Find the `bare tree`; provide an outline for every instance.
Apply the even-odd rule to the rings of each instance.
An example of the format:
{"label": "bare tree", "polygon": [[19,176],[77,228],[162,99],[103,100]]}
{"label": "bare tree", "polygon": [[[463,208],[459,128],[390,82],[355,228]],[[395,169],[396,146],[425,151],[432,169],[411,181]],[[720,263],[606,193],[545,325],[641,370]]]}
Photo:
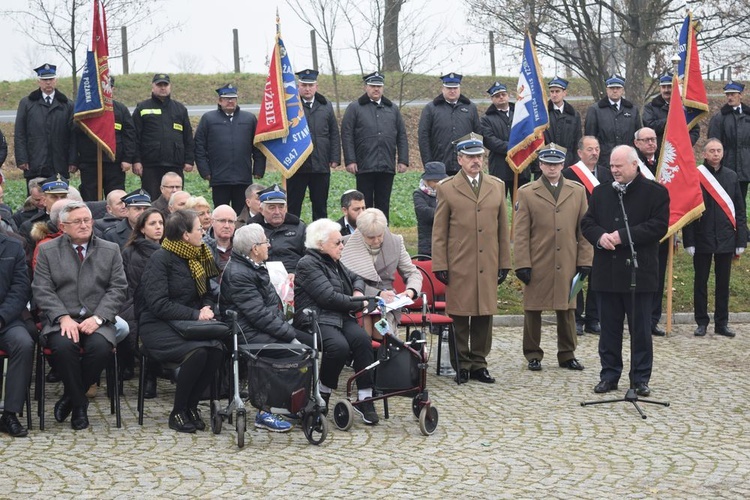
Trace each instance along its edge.
{"label": "bare tree", "polygon": [[184,73],[192,74],[200,72],[203,65],[203,61],[201,56],[194,53],[181,51],[175,54],[173,60],[179,71],[179,72]]}
{"label": "bare tree", "polygon": [[406,0],[384,0],[385,6],[383,20],[383,70],[389,72],[402,72],[401,59],[399,48],[399,17],[402,7],[406,2]]}
{"label": "bare tree", "polygon": [[[45,49],[52,49],[70,66],[73,78],[73,95],[77,90],[77,74],[82,68],[79,57],[87,47],[91,38],[91,17],[93,4],[91,0],[28,0],[28,9],[1,12],[13,20],[20,31],[37,45]],[[179,27],[179,22],[164,22],[164,16],[158,15],[164,0],[104,0],[103,4],[106,12],[109,35],[110,58],[119,57],[120,33],[120,26],[138,26],[137,37],[128,40],[130,53],[136,52]]]}
{"label": "bare tree", "polygon": [[298,0],[287,0],[287,3],[292,7],[299,18],[312,29],[313,29],[318,37],[324,42],[331,70],[334,88],[334,93],[336,104],[337,116],[341,113],[340,109],[337,74],[337,68],[334,56],[334,39],[341,5],[339,0],[316,0],[308,1],[303,3]]}

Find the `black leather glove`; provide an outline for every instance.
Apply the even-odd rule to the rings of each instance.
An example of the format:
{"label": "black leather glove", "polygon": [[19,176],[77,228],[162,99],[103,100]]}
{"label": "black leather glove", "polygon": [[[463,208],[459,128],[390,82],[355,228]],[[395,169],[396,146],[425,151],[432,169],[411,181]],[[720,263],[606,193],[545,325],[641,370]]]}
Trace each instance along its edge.
{"label": "black leather glove", "polygon": [[520,268],[515,271],[515,273],[517,278],[526,285],[530,284],[531,278],[531,268]]}
{"label": "black leather glove", "polygon": [[447,270],[445,271],[435,271],[434,273],[436,278],[441,282],[446,285],[450,284],[449,283],[449,275]]}
{"label": "black leather glove", "polygon": [[591,271],[591,267],[589,266],[578,266],[576,270],[581,276],[581,280],[584,280],[590,275]]}
{"label": "black leather glove", "polygon": [[502,284],[505,280],[507,277],[509,270],[507,269],[502,269],[498,270],[498,285]]}

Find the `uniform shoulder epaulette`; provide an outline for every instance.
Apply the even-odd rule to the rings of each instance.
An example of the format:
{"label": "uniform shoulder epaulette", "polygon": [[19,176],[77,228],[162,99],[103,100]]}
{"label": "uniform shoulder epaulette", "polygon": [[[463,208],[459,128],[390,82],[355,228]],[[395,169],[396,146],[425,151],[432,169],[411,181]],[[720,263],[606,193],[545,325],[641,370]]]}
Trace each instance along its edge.
{"label": "uniform shoulder epaulette", "polygon": [[522,185],[517,188],[519,191],[523,189],[529,188],[531,187],[533,183],[530,182],[523,185]]}
{"label": "uniform shoulder epaulette", "polygon": [[453,179],[456,176],[449,176],[439,181],[438,184],[441,185],[446,182]]}

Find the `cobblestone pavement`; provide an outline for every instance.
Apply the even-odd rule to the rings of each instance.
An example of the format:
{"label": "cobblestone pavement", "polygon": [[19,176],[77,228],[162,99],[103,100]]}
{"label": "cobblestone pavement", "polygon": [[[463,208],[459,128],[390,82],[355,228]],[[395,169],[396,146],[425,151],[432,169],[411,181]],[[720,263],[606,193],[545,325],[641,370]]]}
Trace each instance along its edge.
{"label": "cobblestone pavement", "polygon": [[521,352],[521,328],[497,327],[489,368],[498,381],[493,386],[472,382],[460,387],[430,370],[428,388],[441,416],[434,435],[422,437],[407,398],[391,398],[391,419],[369,428],[357,420],[347,433],[332,428],[327,440],[320,446],[310,445],[299,428],[285,435],[249,429],[244,450],[236,447],[236,434],[227,423],[219,436],[209,431],[183,436],[168,429],[167,418],[174,386],[161,380],[159,399],[147,401],[143,428],[136,423],[136,381],[127,382],[123,406],[123,429],[117,429],[102,390],[90,407],[91,428],[78,432],[54,421],[51,410],[61,386],[49,386],[46,431],[34,429],[26,440],[0,436],[0,497],[110,498],[245,497],[536,498],[750,498],[750,426],[748,404],[750,393],[750,325],[735,325],[738,338],[693,337],[691,325],[678,325],[670,338],[654,338],[655,359],[651,398],[670,401],[669,408],[641,404],[649,418],[642,420],[630,403],[580,407],[581,401],[603,399],[591,390],[598,381],[597,337],[589,334],[579,338],[578,357],[588,368],[580,373],[556,367],[554,327],[545,327],[542,346],[549,350],[541,372],[529,372]]}

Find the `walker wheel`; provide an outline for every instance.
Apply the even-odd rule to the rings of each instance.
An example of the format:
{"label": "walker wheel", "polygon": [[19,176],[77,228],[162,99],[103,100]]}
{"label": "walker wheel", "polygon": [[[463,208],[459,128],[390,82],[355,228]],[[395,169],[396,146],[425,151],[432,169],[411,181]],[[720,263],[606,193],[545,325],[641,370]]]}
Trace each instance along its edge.
{"label": "walker wheel", "polygon": [[215,434],[220,434],[222,429],[223,419],[221,413],[221,406],[219,400],[215,400],[211,402],[211,420],[210,418],[212,432]]}
{"label": "walker wheel", "polygon": [[438,424],[438,412],[435,406],[429,405],[431,406],[425,406],[421,409],[419,417],[419,427],[423,435],[428,436],[433,434]]}
{"label": "walker wheel", "polygon": [[422,407],[422,403],[421,405],[422,400],[421,395],[417,394],[413,399],[412,402],[412,408],[415,418],[419,419]]}
{"label": "walker wheel", "polygon": [[246,421],[246,412],[243,408],[236,411],[236,422],[237,440],[237,444],[239,448],[243,448],[245,443]]}
{"label": "walker wheel", "polygon": [[338,429],[345,431],[349,430],[353,423],[353,406],[349,400],[339,400],[334,407],[333,416],[334,422]]}
{"label": "walker wheel", "polygon": [[310,412],[305,414],[302,424],[303,426],[303,431],[306,437],[311,444],[318,445],[325,441],[328,433],[328,422],[325,417],[321,412]]}

